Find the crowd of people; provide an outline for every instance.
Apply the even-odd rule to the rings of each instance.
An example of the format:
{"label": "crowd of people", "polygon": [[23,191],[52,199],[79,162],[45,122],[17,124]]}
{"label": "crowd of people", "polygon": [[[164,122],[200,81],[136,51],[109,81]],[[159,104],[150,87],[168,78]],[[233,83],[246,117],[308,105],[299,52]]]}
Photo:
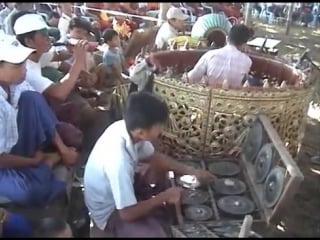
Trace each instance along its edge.
{"label": "crowd of people", "polygon": [[[169,116],[168,106],[155,96],[146,92],[131,93],[126,101],[122,120],[113,119],[109,111],[100,111],[80,89],[97,89],[103,91],[109,87],[124,82],[123,74],[129,72],[120,42],[123,32],[117,30],[117,26],[103,25],[100,19],[110,21],[108,16],[102,16],[88,11],[84,17],[78,16],[71,3],[61,3],[58,12],[43,16],[44,9],[34,9],[34,3],[6,3],[0,14],[1,26],[6,35],[0,45],[0,197],[25,207],[44,207],[66,190],[66,180],[59,179],[54,173],[54,169],[61,165],[69,169],[79,165],[85,166],[84,181],[84,194],[85,202],[96,230],[101,232],[108,231],[119,237],[163,237],[168,236],[161,223],[166,219],[165,213],[161,212],[161,217],[153,214],[155,209],[161,210],[167,204],[174,204],[180,201],[181,188],[169,188],[165,176],[168,171],[195,176],[204,184],[214,181],[214,176],[209,172],[186,166],[155,150],[152,143],[156,141]],[[209,87],[228,79],[230,85],[239,86],[244,77],[250,71],[251,61],[243,50],[250,36],[250,30],[245,25],[235,25],[231,29],[227,45],[220,49],[208,51],[186,76],[186,81],[194,83],[205,77]],[[0,223],[4,226],[3,237],[21,233],[25,237],[72,237],[72,233],[68,224],[60,219],[49,218],[41,219],[36,229],[31,229],[25,218],[2,209]],[[167,21],[160,27],[155,40],[156,47],[161,48],[172,38],[178,36],[188,17],[179,8],[172,6],[167,13]],[[98,48],[103,51],[102,62],[97,65],[92,52]],[[156,16],[157,4],[148,7],[149,15]],[[130,12],[130,7],[123,3],[121,11]],[[118,3],[106,3],[110,9],[115,9]],[[115,18],[118,24],[127,24],[120,18]],[[154,184],[158,187],[150,189],[150,184]],[[84,159],[81,164],[79,155]],[[26,226],[19,230],[19,226]]]}

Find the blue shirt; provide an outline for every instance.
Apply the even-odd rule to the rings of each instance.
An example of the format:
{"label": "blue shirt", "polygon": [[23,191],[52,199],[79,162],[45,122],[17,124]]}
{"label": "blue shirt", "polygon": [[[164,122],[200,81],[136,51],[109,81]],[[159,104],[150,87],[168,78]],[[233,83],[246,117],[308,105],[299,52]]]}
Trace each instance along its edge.
{"label": "blue shirt", "polygon": [[107,65],[107,66],[111,66],[116,64],[120,64],[122,67],[122,64],[124,60],[123,54],[120,48],[115,48],[109,49],[111,48],[107,47],[103,54],[103,63]]}

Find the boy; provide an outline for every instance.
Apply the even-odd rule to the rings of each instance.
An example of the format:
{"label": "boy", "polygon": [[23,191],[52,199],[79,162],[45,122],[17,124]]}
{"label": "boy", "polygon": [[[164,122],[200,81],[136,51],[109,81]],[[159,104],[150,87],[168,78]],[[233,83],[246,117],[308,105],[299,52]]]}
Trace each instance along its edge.
{"label": "boy", "polygon": [[[165,183],[165,174],[169,171],[173,171],[179,174],[187,174],[194,175],[202,182],[210,182],[214,178],[209,172],[192,168],[178,163],[159,153],[156,153],[150,141],[156,140],[168,118],[169,114],[167,105],[151,94],[146,92],[132,93],[128,98],[124,111],[124,120],[117,121],[107,128],[95,145],[89,157],[84,176],[85,200],[93,221],[98,229],[110,231],[117,237],[166,237],[166,234],[161,226],[160,222],[151,215],[152,211],[161,207],[163,203],[174,204],[180,201],[181,188],[170,188],[166,190],[159,185]],[[156,184],[161,192],[152,197],[146,192],[135,195],[135,190],[139,191],[146,190],[150,184]],[[134,179],[136,172],[142,160],[149,163],[148,168]],[[140,201],[136,198],[143,199]]]}
{"label": "boy", "polygon": [[118,33],[115,30],[111,29],[106,29],[103,33],[103,40],[104,38],[105,48],[103,54],[103,64],[108,67],[111,71],[106,73],[112,74],[116,80],[120,81],[123,80],[122,73],[126,70],[124,58],[121,47],[120,46],[120,41]]}
{"label": "boy", "polygon": [[[35,50],[21,46],[16,40],[8,42],[1,43],[0,56],[0,136],[0,196],[4,197],[16,203],[28,206],[33,205],[39,206],[45,204],[54,198],[65,189],[65,183],[58,180],[52,175],[52,169],[62,158],[62,162],[67,165],[74,164],[77,159],[77,153],[74,148],[67,147],[63,142],[56,130],[58,122],[54,114],[49,107],[42,95],[34,91],[28,83],[24,81],[26,73],[25,61]],[[43,152],[48,147],[53,145],[58,153],[47,154]]]}

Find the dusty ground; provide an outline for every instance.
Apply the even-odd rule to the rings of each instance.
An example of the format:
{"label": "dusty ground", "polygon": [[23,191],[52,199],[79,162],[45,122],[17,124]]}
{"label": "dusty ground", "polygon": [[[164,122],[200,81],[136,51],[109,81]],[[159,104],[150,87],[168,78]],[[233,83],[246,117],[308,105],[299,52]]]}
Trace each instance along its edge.
{"label": "dusty ground", "polygon": [[[305,177],[305,179],[299,191],[296,195],[293,202],[288,206],[288,210],[283,219],[284,230],[269,229],[265,236],[294,237],[316,237],[320,236],[320,217],[318,213],[320,212],[320,165],[318,166],[311,163],[310,156],[320,154],[319,148],[320,138],[320,127],[319,116],[318,119],[314,119],[308,118],[308,123],[305,135],[303,151],[301,153],[298,159],[298,164],[302,171]],[[270,37],[273,37],[283,41],[279,46],[279,55],[288,56],[296,54],[301,54],[308,47],[311,51],[311,56],[318,65],[320,65],[320,42],[319,44],[320,29],[297,27],[292,27],[288,36],[285,35],[285,28],[280,26],[263,24],[259,23],[254,23],[254,27],[256,32],[256,36],[265,36],[266,34]]]}

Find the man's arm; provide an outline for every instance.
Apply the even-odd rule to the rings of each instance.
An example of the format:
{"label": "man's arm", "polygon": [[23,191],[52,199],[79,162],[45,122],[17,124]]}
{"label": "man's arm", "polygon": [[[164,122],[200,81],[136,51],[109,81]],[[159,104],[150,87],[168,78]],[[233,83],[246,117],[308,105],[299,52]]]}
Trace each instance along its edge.
{"label": "man's arm", "polygon": [[123,162],[117,166],[110,168],[106,162],[104,169],[109,180],[116,208],[119,212],[121,219],[128,221],[133,221],[149,214],[151,210],[162,205],[167,199],[165,194],[159,194],[153,198],[143,201],[138,202],[135,195],[134,188],[133,183],[134,185],[133,179],[131,175],[132,168],[128,162],[129,160],[123,160],[120,158],[126,158],[131,159],[128,155],[123,156],[119,156],[118,159],[113,159],[114,162]]}
{"label": "man's arm", "polygon": [[174,171],[176,173],[184,175],[193,175],[195,171],[195,169],[194,168],[183,164],[176,161],[164,154],[156,152],[152,156],[147,159],[147,161],[151,161],[150,162],[155,169],[159,169],[159,171],[166,172],[170,171]]}
{"label": "man's arm", "polygon": [[44,91],[44,95],[52,97],[62,101],[66,101],[65,100],[74,88],[78,80],[79,75],[81,71],[85,68],[85,58],[86,60],[85,52],[86,54],[85,48],[86,42],[81,41],[78,46],[75,47],[74,52],[75,56],[75,60],[73,64],[70,69],[69,73],[64,76],[59,82],[51,85]]}

